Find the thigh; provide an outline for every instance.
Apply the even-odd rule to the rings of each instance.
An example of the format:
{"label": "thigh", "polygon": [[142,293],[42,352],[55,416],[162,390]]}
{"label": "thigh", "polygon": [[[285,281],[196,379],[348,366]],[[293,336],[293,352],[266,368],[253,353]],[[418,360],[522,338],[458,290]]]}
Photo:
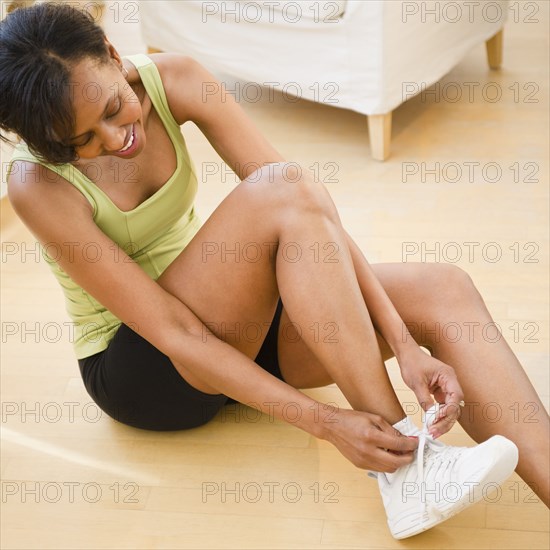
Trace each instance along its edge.
{"label": "thigh", "polygon": [[412,262],[410,263],[380,263],[371,265],[374,273],[384,289],[410,334],[417,344],[424,347],[433,355],[433,337],[435,333],[435,324],[446,319],[452,319],[456,312],[453,308],[462,298],[460,293],[464,283],[469,278],[467,274],[455,265],[448,264]]}
{"label": "thigh", "polygon": [[[276,177],[260,177],[256,171],[236,187],[219,205],[186,247],[168,267],[157,280],[158,284],[189,307],[215,335],[251,358],[256,357],[266,335],[275,312],[279,294],[275,271],[276,252],[278,243],[278,220],[285,218],[285,187],[292,185]],[[258,329],[262,334],[256,336]]]}
{"label": "thigh", "polygon": [[425,337],[426,330],[421,327],[431,328],[435,309],[448,309],[449,305],[447,298],[452,289],[459,270],[455,266],[447,264],[413,262],[414,263],[389,263],[371,264],[372,269],[410,333],[417,343],[425,347],[429,347]]}

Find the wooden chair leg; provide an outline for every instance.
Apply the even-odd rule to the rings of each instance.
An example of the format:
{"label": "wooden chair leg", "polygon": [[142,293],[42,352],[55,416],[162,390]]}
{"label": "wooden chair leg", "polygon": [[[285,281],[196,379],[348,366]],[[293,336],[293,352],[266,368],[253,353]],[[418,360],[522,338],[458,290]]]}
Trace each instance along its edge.
{"label": "wooden chair leg", "polygon": [[164,51],[159,49],[158,49],[154,47],[148,46],[147,47],[147,53],[151,54],[156,53],[161,53]]}
{"label": "wooden chair leg", "polygon": [[367,115],[368,123],[370,144],[372,159],[383,161],[389,157],[390,151],[391,134],[392,112],[390,112],[380,115]]}
{"label": "wooden chair leg", "polygon": [[500,68],[502,63],[503,41],[503,28],[488,40],[486,42],[486,48],[488,61],[490,68],[495,70]]}

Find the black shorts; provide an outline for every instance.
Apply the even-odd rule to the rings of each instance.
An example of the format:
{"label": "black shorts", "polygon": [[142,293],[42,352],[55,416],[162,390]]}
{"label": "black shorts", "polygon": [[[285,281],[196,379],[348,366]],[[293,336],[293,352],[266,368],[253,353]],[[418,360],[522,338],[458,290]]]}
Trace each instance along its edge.
{"label": "black shorts", "polygon": [[[105,350],[78,361],[84,384],[88,393],[101,410],[117,421],[138,428],[161,431],[187,429],[199,426],[211,420],[224,405],[236,402],[224,394],[207,394],[191,386],[179,373],[168,357],[123,323]],[[267,371],[282,380],[277,351],[278,329],[283,303],[279,300],[273,320],[255,362]]]}

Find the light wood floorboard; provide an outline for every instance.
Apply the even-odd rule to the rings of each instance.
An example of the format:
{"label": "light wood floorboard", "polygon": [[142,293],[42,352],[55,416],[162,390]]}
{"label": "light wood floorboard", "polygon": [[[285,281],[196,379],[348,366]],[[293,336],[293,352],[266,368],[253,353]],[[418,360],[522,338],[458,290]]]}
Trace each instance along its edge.
{"label": "light wood floorboard", "polygon": [[[72,349],[62,295],[46,264],[35,253],[34,240],[2,200],[1,322],[2,476],[1,547],[6,548],[311,548],[536,549],[549,547],[549,515],[516,474],[507,481],[494,503],[487,499],[425,534],[399,543],[389,535],[376,482],[348,463],[329,443],[315,439],[287,424],[269,419],[241,406],[226,410],[206,426],[182,433],[158,433],[136,430],[117,423],[99,413],[84,390]],[[488,70],[484,43],[473,49],[439,84],[461,84],[464,95],[459,102],[416,96],[393,112],[392,156],[384,163],[372,161],[368,154],[368,135],[363,115],[304,101],[289,103],[276,93],[274,100],[242,105],[284,156],[307,167],[316,165],[339,210],[343,222],[371,262],[452,261],[457,250],[463,255],[456,263],[470,274],[548,408],[549,393],[549,276],[548,2],[537,2],[539,23],[508,22],[504,36],[504,59],[501,71]],[[201,181],[196,208],[204,221],[237,182],[229,173],[206,176],[209,168],[223,164],[197,128],[188,123],[182,128]],[[123,55],[145,50],[134,25],[113,24],[107,8],[105,26]],[[399,377],[395,361],[388,361],[389,374],[403,403],[414,404],[414,396]],[[346,400],[335,386],[306,391],[317,399],[346,406]],[[469,446],[473,441],[456,425],[444,441]],[[502,99],[491,104],[480,92],[488,82],[502,90]],[[465,82],[478,82],[473,102],[468,101]],[[439,255],[421,256],[422,245],[430,251],[439,245]],[[37,325],[39,333],[22,336],[23,323],[30,331]],[[438,169],[440,181],[421,171]],[[477,242],[472,259],[465,243]],[[498,181],[484,181],[498,170],[502,173]],[[525,103],[526,95],[535,89],[534,102]],[[468,166],[474,166],[474,178],[469,182]],[[457,165],[463,176],[453,183]],[[233,489],[240,487],[238,503]]]}

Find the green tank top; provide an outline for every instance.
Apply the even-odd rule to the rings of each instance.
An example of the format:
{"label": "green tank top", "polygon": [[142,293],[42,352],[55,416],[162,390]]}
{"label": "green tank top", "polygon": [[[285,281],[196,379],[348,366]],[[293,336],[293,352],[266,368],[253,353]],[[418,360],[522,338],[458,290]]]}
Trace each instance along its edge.
{"label": "green tank top", "polygon": [[[18,144],[10,161],[9,172],[12,161],[21,160],[42,164],[67,180],[83,194],[93,207],[93,218],[97,226],[126,252],[155,281],[192,239],[202,225],[192,205],[197,191],[197,176],[178,123],[171,114],[160,75],[154,62],[145,54],[125,56],[138,70],[143,84],[173,144],[177,159],[177,168],[167,182],[150,197],[131,211],[120,211],[105,193],[73,165],[68,163],[60,166],[40,162],[29,150],[24,141]],[[50,267],[61,286],[64,293],[67,312],[74,323],[73,345],[78,360],[105,350],[122,322],[70,278],[55,261],[56,249],[47,243],[41,247],[43,257]],[[88,261],[94,261],[98,254],[107,252],[99,250],[90,241],[74,248],[74,254],[82,253]],[[114,249],[110,253],[116,258]]]}

